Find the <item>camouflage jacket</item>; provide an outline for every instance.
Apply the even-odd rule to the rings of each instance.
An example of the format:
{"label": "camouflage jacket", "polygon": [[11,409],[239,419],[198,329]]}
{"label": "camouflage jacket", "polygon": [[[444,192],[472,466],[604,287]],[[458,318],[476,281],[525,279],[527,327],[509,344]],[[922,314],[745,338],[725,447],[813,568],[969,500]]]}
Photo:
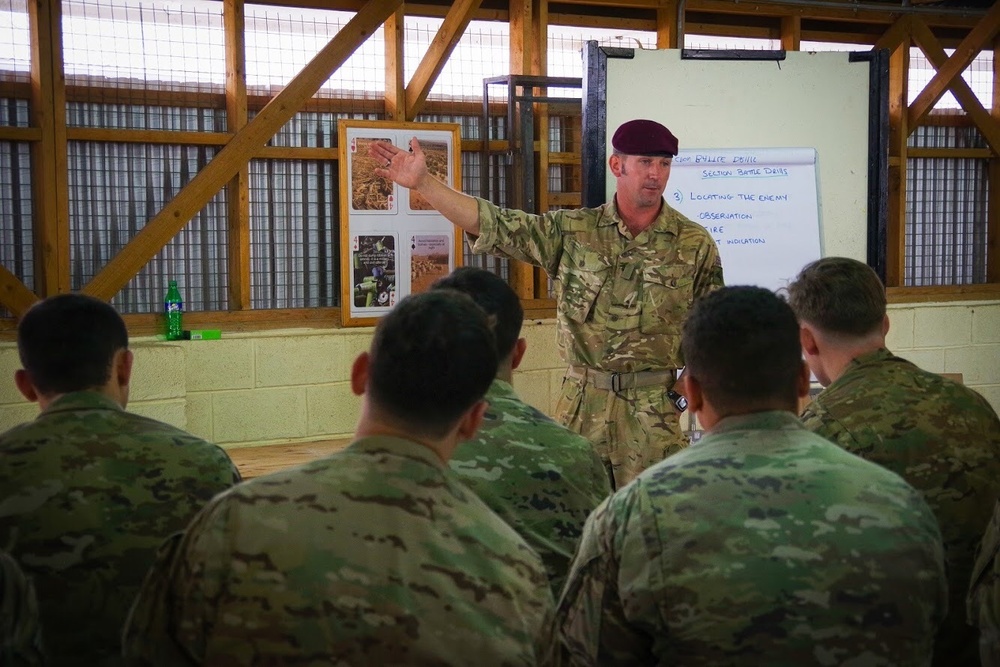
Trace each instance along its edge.
{"label": "camouflage jacket", "polygon": [[965,623],[965,597],[972,572],[975,549],[990,518],[990,511],[1000,494],[1000,420],[986,400],[972,390],[936,374],[924,371],[884,349],[857,358],[802,413],[806,427],[860,456],[897,473],[922,492],[941,525],[949,571],[950,610],[935,648],[935,665],[975,664],[975,631]]}
{"label": "camouflage jacket", "polygon": [[345,450],[309,464],[246,482],[218,498],[194,521],[184,537],[168,543],[141,591],[125,629],[124,647],[133,664],[266,665],[468,665],[472,659],[477,666],[536,664],[553,605],[542,562],[530,547],[451,474],[432,451],[417,443],[393,437],[364,437]]}
{"label": "camouflage jacket", "polygon": [[111,665],[119,663],[121,625],[162,540],[184,527],[209,499],[239,481],[239,473],[223,450],[170,425],[124,411],[115,401],[97,392],[74,392],[58,398],[34,420],[0,434],[0,548],[9,551],[35,583],[42,622],[42,636],[52,665]]}
{"label": "camouflage jacket", "polygon": [[980,629],[980,658],[983,667],[1000,667],[1000,501],[994,507],[993,516],[982,541],[974,567],[968,598],[967,607],[969,622]]}
{"label": "camouflage jacket", "polygon": [[543,267],[554,281],[557,304],[557,331],[562,357],[567,363],[618,372],[681,368],[680,337],[682,324],[694,299],[723,285],[723,272],[717,248],[709,232],[664,203],[659,215],[650,227],[632,239],[613,202],[592,209],[558,210],[540,216],[503,208],[479,199],[480,234],[473,247],[474,252],[500,254]]}
{"label": "camouflage jacket", "polygon": [[606,501],[589,517],[558,608],[556,626],[573,665],[623,664],[699,666],[889,665],[900,667],[929,664],[934,633],[944,613],[947,593],[940,533],[933,515],[919,493],[896,475],[852,455],[804,429],[791,412],[766,412],[725,418],[697,443],[652,467]]}
{"label": "camouflage jacket", "polygon": [[509,383],[495,379],[486,396],[489,406],[484,422],[474,440],[461,443],[450,461],[450,467],[487,505],[519,533],[542,557],[555,595],[560,592],[584,523],[590,513],[611,491],[607,471],[588,440],[568,430],[518,398]]}
{"label": "camouflage jacket", "polygon": [[45,665],[41,640],[37,602],[31,580],[27,578],[14,559],[7,552],[0,551],[0,665],[7,667],[31,667]]}

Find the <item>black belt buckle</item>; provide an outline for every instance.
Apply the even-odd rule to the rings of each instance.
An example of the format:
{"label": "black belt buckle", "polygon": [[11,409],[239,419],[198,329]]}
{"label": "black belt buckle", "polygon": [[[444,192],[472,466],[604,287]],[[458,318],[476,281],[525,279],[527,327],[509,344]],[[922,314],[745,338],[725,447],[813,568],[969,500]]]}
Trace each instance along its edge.
{"label": "black belt buckle", "polygon": [[621,379],[621,374],[617,372],[611,372],[611,381],[610,383],[611,389],[614,393],[618,393],[622,390]]}

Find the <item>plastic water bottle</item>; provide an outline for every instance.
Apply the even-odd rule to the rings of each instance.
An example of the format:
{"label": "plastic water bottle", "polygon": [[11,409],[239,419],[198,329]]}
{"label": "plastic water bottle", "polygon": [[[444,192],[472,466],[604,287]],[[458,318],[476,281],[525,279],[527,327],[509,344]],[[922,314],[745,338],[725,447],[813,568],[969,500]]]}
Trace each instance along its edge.
{"label": "plastic water bottle", "polygon": [[168,290],[164,299],[164,310],[166,322],[166,336],[167,340],[178,340],[182,339],[183,333],[182,316],[183,318],[183,302],[177,284],[176,280],[169,281]]}

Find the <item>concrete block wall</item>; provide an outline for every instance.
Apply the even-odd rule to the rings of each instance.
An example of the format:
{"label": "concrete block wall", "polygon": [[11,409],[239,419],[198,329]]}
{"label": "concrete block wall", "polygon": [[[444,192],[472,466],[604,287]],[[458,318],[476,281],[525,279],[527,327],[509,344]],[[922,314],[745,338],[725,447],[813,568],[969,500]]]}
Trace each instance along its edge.
{"label": "concrete block wall", "polygon": [[929,371],[941,373],[963,373],[963,383],[981,394],[1000,412],[1000,302],[993,301],[926,304],[902,304],[889,306],[890,328],[886,344],[892,351]]}
{"label": "concrete block wall", "polygon": [[[241,446],[347,438],[352,433],[358,417],[360,400],[352,394],[349,384],[350,367],[355,357],[369,346],[372,329],[296,330],[227,334],[219,341],[164,342],[149,338],[134,339],[131,344],[136,356],[129,410],[170,423],[224,446]],[[1000,412],[1000,301],[893,305],[889,310],[891,324],[888,340],[889,348],[932,372],[962,372],[965,384],[981,392]],[[513,380],[516,391],[527,401],[549,415],[554,412],[564,371],[555,341],[554,320],[526,322],[523,332],[529,349]],[[0,431],[35,417],[38,407],[24,400],[13,386],[12,375],[20,365],[14,343],[0,343]]]}
{"label": "concrete block wall", "polygon": [[[349,382],[351,366],[357,355],[369,347],[372,328],[318,330],[314,329],[225,334],[221,340],[165,342],[151,338],[135,338],[130,342],[135,358],[128,410],[170,423],[223,446],[243,446],[347,438],[352,434],[359,415],[360,399],[352,394]],[[548,414],[555,408],[563,370],[555,342],[555,327],[552,321],[526,322],[523,332],[530,345],[521,369],[515,372],[515,386],[525,399]],[[0,432],[37,416],[37,405],[27,402],[13,386],[13,372],[20,367],[15,343],[0,343]]]}

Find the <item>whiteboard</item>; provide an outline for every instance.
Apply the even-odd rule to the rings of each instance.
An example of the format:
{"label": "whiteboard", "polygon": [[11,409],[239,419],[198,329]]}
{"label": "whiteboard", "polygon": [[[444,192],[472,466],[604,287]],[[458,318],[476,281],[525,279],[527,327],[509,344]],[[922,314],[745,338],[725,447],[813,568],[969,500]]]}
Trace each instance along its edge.
{"label": "whiteboard", "polygon": [[[607,200],[614,194],[615,180],[607,168],[611,137],[620,123],[637,118],[649,118],[664,124],[678,137],[681,151],[721,150],[736,153],[749,150],[804,148],[815,154],[813,166],[795,170],[796,211],[816,216],[816,229],[791,226],[774,230],[773,241],[733,254],[731,267],[725,246],[720,245],[726,283],[772,284],[777,279],[772,265],[780,246],[801,265],[819,256],[841,255],[866,261],[882,274],[884,270],[884,233],[887,216],[888,134],[887,79],[888,61],[881,51],[858,54],[839,52],[710,52],[681,50],[603,49],[591,41],[585,49],[583,183],[585,205],[592,206]],[[664,195],[669,202],[686,169],[676,162]],[[815,203],[810,193],[796,188],[815,186]]]}
{"label": "whiteboard", "polygon": [[726,150],[714,149],[682,150],[674,159],[665,197],[670,204],[690,219],[705,227],[715,240],[723,262],[726,284],[753,284],[774,290],[787,286],[804,265],[821,257],[816,176],[816,151],[811,148],[750,148]]}

